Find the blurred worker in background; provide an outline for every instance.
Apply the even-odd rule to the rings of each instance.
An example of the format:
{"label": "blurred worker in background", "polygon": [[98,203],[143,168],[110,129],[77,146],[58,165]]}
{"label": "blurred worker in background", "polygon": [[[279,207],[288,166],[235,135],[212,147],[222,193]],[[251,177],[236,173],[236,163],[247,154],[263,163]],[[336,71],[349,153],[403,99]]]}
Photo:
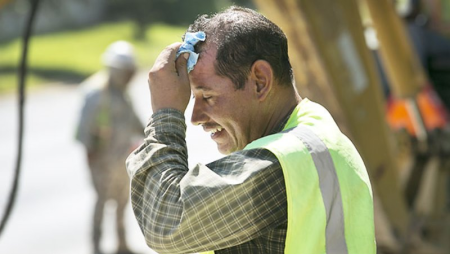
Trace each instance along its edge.
{"label": "blurred worker in background", "polygon": [[88,80],[85,86],[93,88],[86,95],[79,123],[76,138],[86,147],[87,159],[97,197],[95,205],[93,223],[93,236],[94,254],[102,253],[100,248],[101,230],[105,204],[109,200],[113,200],[117,203],[116,216],[116,222],[118,241],[118,254],[131,253],[126,244],[124,214],[129,198],[129,178],[126,173],[125,166],[125,160],[131,149],[135,138],[143,136],[143,126],[134,111],[126,92],[128,85],[136,70],[136,64],[132,46],[123,40],[111,44],[103,54],[103,63],[107,68],[107,74],[102,77]]}
{"label": "blurred worker in background", "polygon": [[[343,135],[327,110],[318,104],[299,96],[295,88],[293,75],[288,55],[287,38],[279,27],[259,13],[246,8],[232,7],[212,16],[202,15],[189,27],[184,44],[174,43],[161,52],[149,74],[149,82],[153,113],[145,130],[146,141],[127,158],[127,167],[131,176],[131,198],[135,215],[149,246],[159,253],[187,253],[211,251],[215,253],[337,253],[376,254],[374,231],[372,190],[367,172],[361,157],[349,139]],[[198,164],[190,170],[188,164],[184,113],[193,92],[194,103],[191,121],[194,125],[201,125],[216,143],[219,151],[227,156],[206,165]],[[192,50],[175,58],[180,47]],[[198,61],[190,73],[195,57],[199,53]]]}

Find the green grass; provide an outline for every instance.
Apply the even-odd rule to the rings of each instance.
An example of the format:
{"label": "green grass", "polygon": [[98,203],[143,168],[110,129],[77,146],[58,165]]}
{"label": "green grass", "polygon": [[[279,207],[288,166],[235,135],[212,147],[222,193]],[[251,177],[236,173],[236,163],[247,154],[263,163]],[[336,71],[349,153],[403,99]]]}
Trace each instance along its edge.
{"label": "green grass", "polygon": [[[180,41],[185,28],[158,24],[151,26],[146,30],[144,39],[138,40],[134,38],[135,28],[133,22],[120,22],[103,24],[80,30],[68,31],[50,34],[33,36],[30,42],[28,63],[29,67],[29,75],[27,79],[27,85],[35,86],[49,82],[60,81],[79,81],[102,68],[100,60],[101,55],[109,44],[117,40],[127,40],[135,46],[139,67],[145,68],[151,66],[159,53],[164,47],[176,41]],[[11,90],[17,85],[17,68],[21,52],[21,40],[17,39],[6,43],[0,43],[0,93]]]}

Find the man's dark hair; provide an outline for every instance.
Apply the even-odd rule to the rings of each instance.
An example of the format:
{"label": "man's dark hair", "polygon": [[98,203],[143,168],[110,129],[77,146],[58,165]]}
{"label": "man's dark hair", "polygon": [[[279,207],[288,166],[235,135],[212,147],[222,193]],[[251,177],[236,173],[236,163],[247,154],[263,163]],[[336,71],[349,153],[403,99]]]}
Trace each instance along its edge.
{"label": "man's dark hair", "polygon": [[[217,45],[217,52],[215,68],[217,75],[224,76],[230,78],[235,85],[235,89],[243,89],[253,63],[257,60],[265,60],[270,64],[274,72],[274,76],[277,81],[284,85],[289,85],[293,84],[293,79],[292,68],[289,61],[288,53],[287,38],[281,29],[275,24],[259,13],[250,9],[234,6],[211,16],[205,15],[199,16],[188,29],[189,32],[205,31],[207,38],[207,43],[213,43]],[[197,52],[206,44],[203,42],[196,45]]]}

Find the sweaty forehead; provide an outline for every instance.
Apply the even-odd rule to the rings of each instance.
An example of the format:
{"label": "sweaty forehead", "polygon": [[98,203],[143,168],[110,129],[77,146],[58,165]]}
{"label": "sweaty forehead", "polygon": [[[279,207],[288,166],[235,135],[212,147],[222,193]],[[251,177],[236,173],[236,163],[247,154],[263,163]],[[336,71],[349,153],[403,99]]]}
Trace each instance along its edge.
{"label": "sweaty forehead", "polygon": [[200,90],[205,90],[209,89],[212,84],[217,82],[217,76],[215,68],[216,54],[216,48],[212,47],[204,47],[202,51],[199,52],[199,57],[196,65],[193,70],[189,73],[189,77],[191,82],[191,88],[193,91]]}
{"label": "sweaty forehead", "polygon": [[199,72],[203,72],[207,71],[209,72],[215,70],[214,67],[215,61],[216,59],[217,49],[215,46],[211,46],[211,44],[205,44],[199,51],[199,56],[197,64],[195,68],[194,67],[194,71],[198,68]]}

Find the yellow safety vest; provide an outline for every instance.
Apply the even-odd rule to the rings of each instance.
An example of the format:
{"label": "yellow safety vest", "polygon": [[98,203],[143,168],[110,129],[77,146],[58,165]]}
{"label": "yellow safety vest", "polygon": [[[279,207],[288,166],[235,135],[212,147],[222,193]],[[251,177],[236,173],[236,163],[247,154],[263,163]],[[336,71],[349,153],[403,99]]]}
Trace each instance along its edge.
{"label": "yellow safety vest", "polygon": [[[283,132],[261,138],[247,145],[245,149],[265,148],[271,151],[278,159],[281,165],[285,179],[288,211],[288,221],[285,248],[285,254],[302,253],[330,253],[375,254],[376,248],[374,228],[373,199],[369,178],[363,162],[358,152],[349,139],[341,133],[328,111],[321,106],[305,98],[295,109],[284,128]],[[215,252],[211,251],[206,253],[211,254]]]}

